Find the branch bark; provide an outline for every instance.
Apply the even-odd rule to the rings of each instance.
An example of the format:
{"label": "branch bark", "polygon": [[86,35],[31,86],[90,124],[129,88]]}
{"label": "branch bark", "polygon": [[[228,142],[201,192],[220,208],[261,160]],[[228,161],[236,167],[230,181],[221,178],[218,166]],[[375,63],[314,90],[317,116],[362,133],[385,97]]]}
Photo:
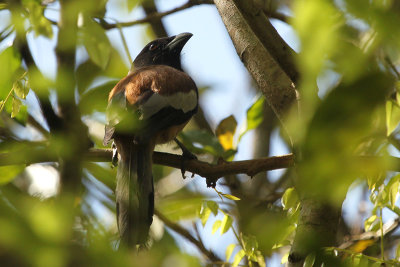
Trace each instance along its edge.
{"label": "branch bark", "polygon": [[[256,82],[259,88],[265,96],[269,104],[277,116],[284,124],[285,116],[296,99],[296,94],[293,83],[289,77],[272,55],[273,51],[269,51],[260,40],[262,40],[252,29],[249,22],[236,5],[235,1],[213,0],[219,12],[240,58]],[[272,42],[277,42],[275,39],[265,41]]]}

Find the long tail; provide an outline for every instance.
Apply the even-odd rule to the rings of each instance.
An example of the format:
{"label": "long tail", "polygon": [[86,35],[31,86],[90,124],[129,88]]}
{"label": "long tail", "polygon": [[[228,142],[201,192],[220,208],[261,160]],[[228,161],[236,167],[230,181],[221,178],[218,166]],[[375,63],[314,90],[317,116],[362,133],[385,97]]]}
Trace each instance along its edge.
{"label": "long tail", "polygon": [[155,146],[149,143],[138,144],[134,144],[132,139],[121,139],[115,138],[115,142],[120,156],[117,170],[116,201],[117,221],[122,245],[133,246],[137,244],[142,245],[146,243],[150,226],[152,222],[152,218],[154,211],[154,191],[152,173],[152,154]]}

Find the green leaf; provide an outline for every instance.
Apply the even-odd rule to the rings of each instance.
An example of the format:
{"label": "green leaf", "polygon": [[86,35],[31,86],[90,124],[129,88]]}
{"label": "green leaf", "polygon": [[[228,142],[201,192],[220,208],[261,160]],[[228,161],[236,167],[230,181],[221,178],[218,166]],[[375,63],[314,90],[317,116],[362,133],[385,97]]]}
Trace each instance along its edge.
{"label": "green leaf", "polygon": [[10,46],[2,51],[0,54],[0,74],[1,72],[0,79],[0,99],[4,100],[7,96],[11,89],[16,78],[16,71],[19,69],[21,62],[19,55],[14,48],[15,47]]}
{"label": "green leaf", "polygon": [[208,132],[204,130],[193,130],[189,131],[181,132],[180,136],[185,146],[191,151],[197,154],[205,153],[209,153],[217,157],[221,157],[225,152],[223,148],[216,137]]}
{"label": "green leaf", "polygon": [[266,267],[266,264],[265,259],[261,252],[259,251],[256,252],[257,262],[260,267]]}
{"label": "green leaf", "polygon": [[304,262],[303,267],[312,267],[314,265],[315,261],[315,257],[316,257],[314,253],[310,253],[312,254],[309,254],[306,258]]}
{"label": "green leaf", "polygon": [[108,95],[110,91],[115,85],[119,81],[113,80],[107,82],[96,87],[92,88],[83,94],[80,99],[79,106],[82,115],[87,115],[97,111],[98,112],[104,112],[106,111]]}
{"label": "green leaf", "polygon": [[23,1],[24,5],[28,10],[30,23],[33,27],[33,29],[35,33],[35,37],[42,35],[51,39],[53,35],[52,26],[49,20],[44,17],[44,9],[45,7],[41,5],[39,1]]}
{"label": "green leaf", "polygon": [[20,101],[17,97],[13,97],[12,107],[11,118],[12,118],[16,117],[20,110],[20,108],[22,104],[21,99]]}
{"label": "green leaf", "polygon": [[111,52],[111,45],[106,34],[104,29],[89,17],[84,17],[84,23],[81,29],[82,42],[86,49],[91,60],[97,65],[103,69],[105,69],[109,61]]}
{"label": "green leaf", "polygon": [[212,234],[214,235],[216,232],[220,227],[222,222],[220,221],[222,220],[216,220],[213,225],[212,228]]}
{"label": "green leaf", "polygon": [[[199,209],[204,201],[204,197],[200,194],[196,194],[188,195],[189,194],[184,192],[180,193],[178,192],[174,194],[163,198],[158,204],[158,208],[162,214],[172,221],[176,222],[180,220],[184,220],[197,218],[200,216]],[[201,215],[205,217],[205,214]]]}
{"label": "green leaf", "polygon": [[229,194],[221,194],[226,198],[227,198],[231,200],[238,201],[241,199],[237,197]]}
{"label": "green leaf", "polygon": [[364,228],[367,233],[368,230],[369,232],[375,223],[376,225],[377,216],[378,215],[373,215],[371,216],[367,219],[365,220],[364,224]]}
{"label": "green leaf", "polygon": [[296,208],[297,207],[299,203],[299,199],[297,193],[293,187],[289,187],[291,188],[286,189],[282,197],[282,205],[284,210],[288,210],[292,208]]}
{"label": "green leaf", "polygon": [[220,143],[225,150],[233,149],[233,137],[235,133],[237,125],[237,122],[233,115],[231,115],[220,122],[216,129],[216,134]]}
{"label": "green leaf", "polygon": [[203,205],[201,210],[200,213],[200,217],[203,227],[204,227],[208,220],[211,213],[211,209],[210,209],[205,205]]}
{"label": "green leaf", "polygon": [[221,223],[221,235],[225,233],[229,230],[232,225],[233,221],[232,217],[230,215],[226,214],[223,219]]}
{"label": "green leaf", "polygon": [[17,80],[19,81],[14,82],[13,87],[13,89],[16,95],[22,99],[26,99],[26,97],[29,92],[29,85],[27,81]]}
{"label": "green leaf", "polygon": [[248,132],[249,131],[258,127],[262,122],[264,118],[264,112],[265,98],[261,95],[255,102],[247,111],[247,126],[245,130],[240,134],[239,141],[241,140],[242,136]]}
{"label": "green leaf", "polygon": [[10,182],[20,173],[24,170],[25,166],[23,165],[11,165],[7,166],[2,166],[0,167],[0,171],[1,175],[0,176],[0,185],[2,185],[6,184]]}
{"label": "green leaf", "polygon": [[243,249],[245,250],[247,256],[255,256],[255,252],[258,248],[258,243],[255,236],[251,235],[243,235],[242,237],[243,241],[243,245],[244,245]]}
{"label": "green leaf", "polygon": [[389,194],[389,202],[391,206],[391,209],[394,209],[398,196],[400,181],[399,182],[400,175],[398,174],[391,178],[389,182],[386,187],[385,187]]}
{"label": "green leaf", "polygon": [[232,264],[232,267],[237,267],[245,255],[245,251],[242,249],[235,255],[234,260]]}
{"label": "green leaf", "polygon": [[215,216],[218,214],[218,210],[219,208],[218,204],[214,201],[207,201],[207,206],[212,212]]}
{"label": "green leaf", "polygon": [[141,1],[142,0],[127,0],[127,8],[130,13]]}
{"label": "green leaf", "polygon": [[236,244],[230,244],[226,249],[225,254],[226,258],[225,259],[226,262],[229,262],[230,256],[231,258],[232,253],[236,246]]}
{"label": "green leaf", "polygon": [[400,121],[400,108],[398,104],[391,100],[388,100],[386,103],[386,124],[387,131],[386,133],[388,137],[397,127]]}

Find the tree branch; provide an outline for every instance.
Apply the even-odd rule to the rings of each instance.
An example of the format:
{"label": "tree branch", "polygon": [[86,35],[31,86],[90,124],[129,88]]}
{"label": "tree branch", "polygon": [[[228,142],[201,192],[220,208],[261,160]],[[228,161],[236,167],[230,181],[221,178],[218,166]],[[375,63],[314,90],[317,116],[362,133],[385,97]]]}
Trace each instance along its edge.
{"label": "tree branch", "polygon": [[[256,82],[259,88],[265,96],[269,104],[279,119],[283,122],[288,111],[292,105],[296,100],[296,93],[291,80],[285,71],[283,71],[282,66],[278,64],[271,51],[267,50],[260,38],[252,29],[246,19],[240,11],[235,3],[233,3],[238,1],[213,0],[219,12],[240,58]],[[272,39],[267,42],[278,42]]]}
{"label": "tree branch", "polygon": [[223,263],[223,261],[219,258],[211,251],[205,248],[204,244],[192,236],[189,231],[188,231],[179,225],[171,221],[162,214],[157,210],[155,210],[155,214],[160,220],[164,222],[165,225],[189,241],[197,247],[208,259],[214,263],[218,262]]}
{"label": "tree branch", "polygon": [[238,10],[253,32],[258,38],[269,53],[273,57],[280,67],[288,76],[292,82],[296,84],[300,76],[294,61],[295,52],[282,38],[273,26],[264,12],[263,7],[258,4],[253,0],[244,1],[238,0],[233,0]]}
{"label": "tree branch", "polygon": [[154,13],[150,15],[145,18],[133,21],[128,22],[112,23],[108,23],[104,20],[100,20],[100,23],[103,28],[107,30],[117,28],[118,26],[123,27],[128,27],[133,26],[138,24],[147,23],[156,20],[160,19],[165,16],[184,10],[192,7],[195,6],[203,4],[212,4],[212,1],[208,0],[189,0],[189,1],[182,5],[168,11],[158,13]]}

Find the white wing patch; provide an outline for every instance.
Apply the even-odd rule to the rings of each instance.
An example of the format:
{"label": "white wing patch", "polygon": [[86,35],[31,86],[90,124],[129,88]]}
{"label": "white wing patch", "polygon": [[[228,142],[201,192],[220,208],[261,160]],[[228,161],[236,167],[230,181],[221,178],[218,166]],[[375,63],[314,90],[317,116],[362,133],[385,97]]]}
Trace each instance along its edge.
{"label": "white wing patch", "polygon": [[192,90],[187,93],[179,92],[169,96],[164,96],[157,94],[159,93],[154,93],[144,104],[139,107],[142,111],[142,116],[139,118],[145,120],[152,116],[163,108],[170,106],[178,110],[182,110],[185,114],[186,113],[194,109],[197,105],[197,96],[196,91]]}

